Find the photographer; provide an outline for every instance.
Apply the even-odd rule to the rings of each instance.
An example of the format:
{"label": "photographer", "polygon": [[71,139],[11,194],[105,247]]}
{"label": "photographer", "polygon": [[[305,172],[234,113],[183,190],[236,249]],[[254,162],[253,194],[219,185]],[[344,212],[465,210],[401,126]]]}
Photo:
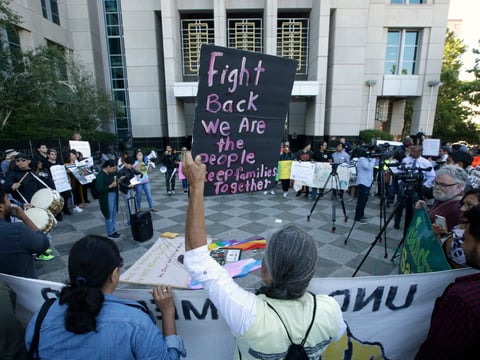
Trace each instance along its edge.
{"label": "photographer", "polygon": [[360,147],[355,150],[358,157],[356,165],[357,171],[356,186],[357,184],[357,201],[354,220],[361,224],[367,224],[369,219],[363,215],[368,199],[370,189],[374,179],[374,168],[376,160],[375,158],[369,157],[370,154],[368,150],[362,147]]}
{"label": "photographer", "polygon": [[[399,182],[399,191],[396,214],[395,212],[394,227],[396,229],[400,229],[400,225],[402,214],[406,204],[404,191],[403,190],[406,185],[405,181],[402,177],[406,177],[412,180],[410,184],[415,183],[416,188],[414,192],[410,191],[409,196],[417,197],[413,199],[413,203],[420,198],[432,198],[432,186],[435,179],[435,172],[431,166],[431,164],[428,160],[421,156],[423,148],[423,145],[414,145],[409,147],[410,154],[402,160],[402,168],[396,175],[403,180]],[[408,225],[410,219],[406,219],[406,225]]]}

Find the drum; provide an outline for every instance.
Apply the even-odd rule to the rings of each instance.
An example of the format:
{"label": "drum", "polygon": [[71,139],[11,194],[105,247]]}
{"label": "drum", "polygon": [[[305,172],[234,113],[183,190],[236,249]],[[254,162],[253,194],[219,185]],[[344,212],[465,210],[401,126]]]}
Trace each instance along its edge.
{"label": "drum", "polygon": [[48,188],[44,188],[39,190],[32,196],[31,203],[34,207],[40,208],[51,211],[55,216],[62,211],[64,204],[64,200],[58,191]]}
{"label": "drum", "polygon": [[25,209],[25,213],[36,226],[45,233],[48,233],[57,223],[55,217],[51,211],[40,208],[35,207],[31,208]]}

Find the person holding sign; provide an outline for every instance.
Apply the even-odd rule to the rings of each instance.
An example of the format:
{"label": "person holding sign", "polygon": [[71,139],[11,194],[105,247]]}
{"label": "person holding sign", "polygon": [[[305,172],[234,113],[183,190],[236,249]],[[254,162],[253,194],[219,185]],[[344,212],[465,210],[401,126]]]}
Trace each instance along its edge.
{"label": "person holding sign", "polygon": [[[289,226],[275,232],[268,241],[262,266],[262,277],[266,285],[262,294],[256,295],[241,288],[217,262],[209,255],[206,232],[204,202],[206,167],[198,155],[194,161],[190,152],[186,152],[181,166],[190,185],[190,194],[186,217],[184,265],[192,279],[200,282],[208,292],[208,296],[225,319],[236,339],[238,348],[234,355],[235,359],[249,360],[258,359],[260,354],[265,358],[284,358],[291,343],[289,336],[295,344],[300,344],[305,337],[305,348],[310,358],[318,358],[329,343],[340,339],[346,329],[341,310],[334,298],[324,295],[314,295],[306,291],[315,272],[318,257],[316,242],[309,234],[294,226]],[[311,323],[311,330],[307,332]],[[287,324],[286,329],[282,323]],[[288,338],[285,333],[287,328]]]}
{"label": "person holding sign", "polygon": [[137,150],[136,154],[135,156],[136,160],[133,165],[133,168],[142,174],[141,181],[135,185],[137,209],[141,209],[142,192],[144,192],[146,196],[149,207],[151,212],[157,212],[157,209],[153,207],[153,202],[151,194],[151,190],[148,173],[151,172],[151,167],[147,163],[143,153],[141,150]]}
{"label": "person holding sign", "polygon": [[[295,160],[295,156],[291,151],[290,146],[289,144],[285,144],[283,148],[283,152],[280,155],[280,161],[290,161]],[[290,186],[291,181],[289,177],[288,179],[280,179],[282,187],[284,197],[288,196],[288,193]]]}
{"label": "person holding sign", "polygon": [[[306,144],[303,149],[298,151],[296,155],[296,160],[301,161],[313,161],[313,153],[311,150],[311,144]],[[305,197],[308,197],[309,193],[309,187],[305,185]],[[298,190],[296,195],[297,197],[301,195],[302,189]]]}
{"label": "person holding sign", "polygon": [[[447,287],[441,297],[436,300],[432,314],[430,327],[427,337],[420,347],[415,359],[419,360],[428,359],[477,359],[480,340],[480,273],[478,273],[457,278],[454,282]],[[480,269],[480,206],[477,205],[464,213],[464,242],[462,246],[464,250],[467,265],[475,269]]]}
{"label": "person holding sign", "polygon": [[114,240],[124,236],[116,231],[116,216],[118,208],[118,183],[116,175],[116,164],[114,160],[106,160],[102,166],[102,171],[98,174],[96,182],[96,189],[99,194],[99,202],[101,211],[105,219],[105,226],[107,233],[107,237]]}
{"label": "person holding sign", "polygon": [[[49,359],[146,359],[177,360],[186,354],[182,338],[178,336],[176,330],[174,301],[171,286],[157,285],[151,292],[155,304],[161,312],[163,333],[156,325],[156,320],[145,305],[138,302],[118,297],[113,294],[118,285],[123,261],[117,244],[111,240],[101,236],[87,235],[75,243],[70,251],[68,260],[69,282],[62,288],[58,298],[51,303],[45,302],[46,315],[41,320],[41,315],[37,312],[30,321],[26,329],[25,338],[26,347],[34,358]],[[34,334],[39,334],[36,342]],[[39,328],[36,332],[37,321]]]}

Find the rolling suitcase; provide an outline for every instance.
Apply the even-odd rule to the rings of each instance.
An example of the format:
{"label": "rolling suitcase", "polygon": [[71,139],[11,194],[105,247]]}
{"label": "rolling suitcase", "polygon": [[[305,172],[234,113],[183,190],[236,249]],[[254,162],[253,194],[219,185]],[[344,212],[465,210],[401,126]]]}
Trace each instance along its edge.
{"label": "rolling suitcase", "polygon": [[[137,212],[135,197],[131,197],[127,200],[128,206],[128,211],[130,215],[130,220],[133,239],[138,242],[144,242],[150,240],[153,236],[153,225],[150,211],[143,211]],[[131,205],[133,201],[133,206]]]}

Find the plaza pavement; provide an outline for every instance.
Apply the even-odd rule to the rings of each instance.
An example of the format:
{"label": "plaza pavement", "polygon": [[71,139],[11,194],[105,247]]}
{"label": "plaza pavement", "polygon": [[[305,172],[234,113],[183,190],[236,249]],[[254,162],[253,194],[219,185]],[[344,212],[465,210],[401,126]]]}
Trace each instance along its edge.
{"label": "plaza pavement", "polygon": [[[311,213],[313,201],[303,196],[296,197],[293,188],[287,197],[283,197],[279,182],[275,189],[276,195],[264,195],[263,192],[207,197],[205,203],[206,220],[208,236],[219,240],[242,240],[255,236],[267,237],[273,230],[289,224],[297,225],[311,234],[318,241],[319,257],[316,277],[350,277],[357,271],[356,276],[388,275],[398,273],[398,257],[391,261],[402,236],[402,230],[394,230],[392,220],[386,231],[386,241],[377,241],[375,246],[371,246],[380,230],[380,198],[370,195],[365,214],[370,219],[367,224],[356,223],[345,245],[345,241],[353,223],[353,217],[356,201],[347,194],[344,202],[348,219],[345,224],[341,203],[332,208],[330,191],[318,203]],[[117,230],[125,236],[117,241],[125,264],[122,272],[131,266],[158,240],[159,234],[168,231],[183,234],[188,197],[182,191],[181,183],[177,178],[175,194],[169,197],[166,193],[164,175],[156,168],[150,176],[153,201],[158,212],[152,213],[154,237],[147,242],[139,243],[133,240],[127,220],[123,199],[119,203],[119,213],[117,217]],[[105,235],[104,219],[100,211],[98,201],[90,197],[90,202],[83,213],[64,217],[51,232],[55,259],[35,262],[37,274],[40,279],[64,283],[68,278],[67,262],[69,250],[75,241],[88,234]],[[256,270],[245,277],[236,279],[241,286],[250,289],[261,285],[260,270]],[[242,259],[250,257],[261,258],[263,250],[253,250],[242,253]],[[332,209],[336,209],[335,223],[332,222]],[[121,284],[121,287],[136,287],[131,284]],[[146,199],[143,195],[142,205],[146,205]],[[392,209],[387,207],[387,218]],[[332,226],[336,226],[336,231],[332,232]],[[387,254],[385,259],[385,243]],[[362,260],[365,262],[359,267]]]}

